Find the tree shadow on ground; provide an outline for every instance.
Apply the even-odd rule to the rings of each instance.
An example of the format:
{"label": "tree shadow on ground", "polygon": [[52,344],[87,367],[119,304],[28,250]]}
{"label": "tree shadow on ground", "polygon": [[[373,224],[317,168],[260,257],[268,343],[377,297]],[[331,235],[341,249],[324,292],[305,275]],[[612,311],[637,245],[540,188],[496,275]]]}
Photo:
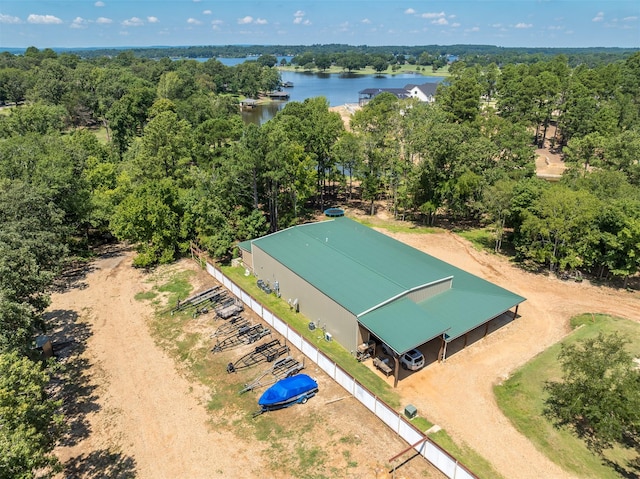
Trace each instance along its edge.
{"label": "tree shadow on ground", "polygon": [[71,446],[88,437],[91,431],[90,425],[87,419],[88,414],[100,409],[96,387],[89,374],[91,363],[83,354],[86,350],[86,342],[93,333],[90,325],[80,319],[77,312],[69,310],[53,310],[45,314],[45,319],[49,327],[55,358],[62,368],[52,379],[54,393],[56,397],[63,400],[63,409],[68,429],[58,443],[63,446]]}
{"label": "tree shadow on ground", "polygon": [[[627,461],[625,465],[612,461],[608,459],[604,459],[603,462],[606,466],[616,471],[616,472],[621,478],[628,479],[638,479],[640,476],[640,458],[636,458],[635,460]],[[626,465],[628,467],[623,467]]]}
{"label": "tree shadow on ground", "polygon": [[70,459],[65,463],[64,470],[64,479],[132,479],[136,477],[136,464],[135,459],[119,452],[115,452],[105,449],[101,449],[90,453],[77,456]]}

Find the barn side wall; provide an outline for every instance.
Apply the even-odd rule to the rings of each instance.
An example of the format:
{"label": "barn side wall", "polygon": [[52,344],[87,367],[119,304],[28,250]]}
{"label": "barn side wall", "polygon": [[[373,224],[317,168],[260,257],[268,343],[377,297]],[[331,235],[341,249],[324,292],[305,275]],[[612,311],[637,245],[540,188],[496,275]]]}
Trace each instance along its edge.
{"label": "barn side wall", "polygon": [[281,297],[286,301],[292,301],[297,300],[299,311],[315,323],[318,330],[318,336],[322,336],[322,326],[337,341],[348,350],[355,350],[358,343],[359,329],[354,315],[275,259],[253,244],[252,250],[254,273],[258,279],[262,279],[269,282],[273,289],[277,280]]}

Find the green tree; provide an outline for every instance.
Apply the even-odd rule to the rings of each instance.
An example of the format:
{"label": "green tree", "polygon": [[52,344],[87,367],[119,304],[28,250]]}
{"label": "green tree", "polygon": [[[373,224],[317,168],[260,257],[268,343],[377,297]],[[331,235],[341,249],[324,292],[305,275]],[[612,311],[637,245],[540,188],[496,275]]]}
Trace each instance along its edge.
{"label": "green tree", "polygon": [[31,361],[16,352],[11,353],[0,353],[0,426],[0,479],[24,479],[49,478],[61,470],[59,461],[53,453],[54,447],[63,430],[63,416],[59,413],[62,401],[50,399],[48,392],[50,377],[48,371],[39,364]]}
{"label": "green tree", "polygon": [[399,144],[395,139],[396,128],[399,122],[400,112],[397,96],[386,92],[378,95],[361,110],[357,111],[352,120],[351,125],[353,129],[361,138],[363,149],[363,159],[358,176],[361,180],[361,194],[363,199],[369,202],[369,211],[372,216],[375,212],[375,202],[383,190],[387,173],[389,172],[392,158],[397,156]]}
{"label": "green tree", "polygon": [[137,244],[139,253],[133,262],[137,266],[145,267],[157,263],[168,263],[174,260],[181,248],[186,249],[188,234],[182,227],[181,219],[183,215],[183,208],[179,199],[179,191],[171,179],[162,179],[154,182],[147,182],[134,188],[132,192],[116,207],[110,223],[110,228],[118,239],[131,241]]}
{"label": "green tree", "polygon": [[574,191],[562,185],[557,184],[543,191],[537,203],[526,212],[521,228],[523,235],[520,239],[518,247],[521,253],[539,263],[548,263],[550,271],[570,269],[576,268],[584,264],[585,253],[592,248],[597,239],[594,235],[597,212],[599,211],[599,202],[587,191]]}
{"label": "green tree", "polygon": [[558,358],[562,369],[562,380],[546,382],[546,389],[549,395],[545,402],[546,406],[545,413],[560,426],[567,426],[586,442],[589,447],[598,452],[617,444],[624,446],[631,445],[640,451],[640,374],[625,347],[630,341],[616,333],[608,335],[600,333],[597,338],[587,339],[577,344],[563,345]]}
{"label": "green tree", "polygon": [[66,248],[63,241],[66,230],[62,222],[64,213],[45,197],[19,180],[8,181],[0,179],[0,352],[16,350],[26,354],[30,349],[32,339],[37,332],[44,330],[42,314],[49,303],[48,289],[66,255]]}
{"label": "green tree", "polygon": [[489,218],[493,223],[495,230],[495,252],[500,252],[502,245],[506,223],[509,215],[514,193],[514,181],[509,179],[502,179],[483,190],[483,202]]}

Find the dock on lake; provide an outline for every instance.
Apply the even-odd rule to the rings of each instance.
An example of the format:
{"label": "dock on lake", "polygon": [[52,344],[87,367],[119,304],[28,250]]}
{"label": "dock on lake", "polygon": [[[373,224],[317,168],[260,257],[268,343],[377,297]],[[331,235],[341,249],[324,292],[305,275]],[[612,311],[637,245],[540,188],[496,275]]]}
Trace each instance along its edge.
{"label": "dock on lake", "polygon": [[277,100],[288,100],[290,96],[289,93],[278,91],[268,92],[267,96],[272,99]]}

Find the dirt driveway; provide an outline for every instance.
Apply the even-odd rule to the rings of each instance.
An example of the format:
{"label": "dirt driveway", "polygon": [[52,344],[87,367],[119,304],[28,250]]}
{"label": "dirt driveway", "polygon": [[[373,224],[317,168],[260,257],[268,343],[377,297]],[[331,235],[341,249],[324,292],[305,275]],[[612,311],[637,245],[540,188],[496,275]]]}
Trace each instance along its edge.
{"label": "dirt driveway", "polygon": [[518,318],[461,351],[448,357],[446,363],[436,363],[400,382],[399,389],[406,401],[411,401],[432,421],[443,427],[458,441],[466,443],[492,463],[497,470],[507,478],[531,479],[572,477],[546,458],[523,436],[514,428],[498,408],[491,387],[506,378],[512,371],[569,333],[568,319],[583,312],[606,313],[640,321],[640,293],[595,286],[586,281],[579,283],[562,281],[553,277],[532,274],[515,267],[500,257],[476,250],[465,240],[449,232],[438,234],[423,235],[411,234],[387,234],[431,255],[495,283],[527,298],[520,306]]}

